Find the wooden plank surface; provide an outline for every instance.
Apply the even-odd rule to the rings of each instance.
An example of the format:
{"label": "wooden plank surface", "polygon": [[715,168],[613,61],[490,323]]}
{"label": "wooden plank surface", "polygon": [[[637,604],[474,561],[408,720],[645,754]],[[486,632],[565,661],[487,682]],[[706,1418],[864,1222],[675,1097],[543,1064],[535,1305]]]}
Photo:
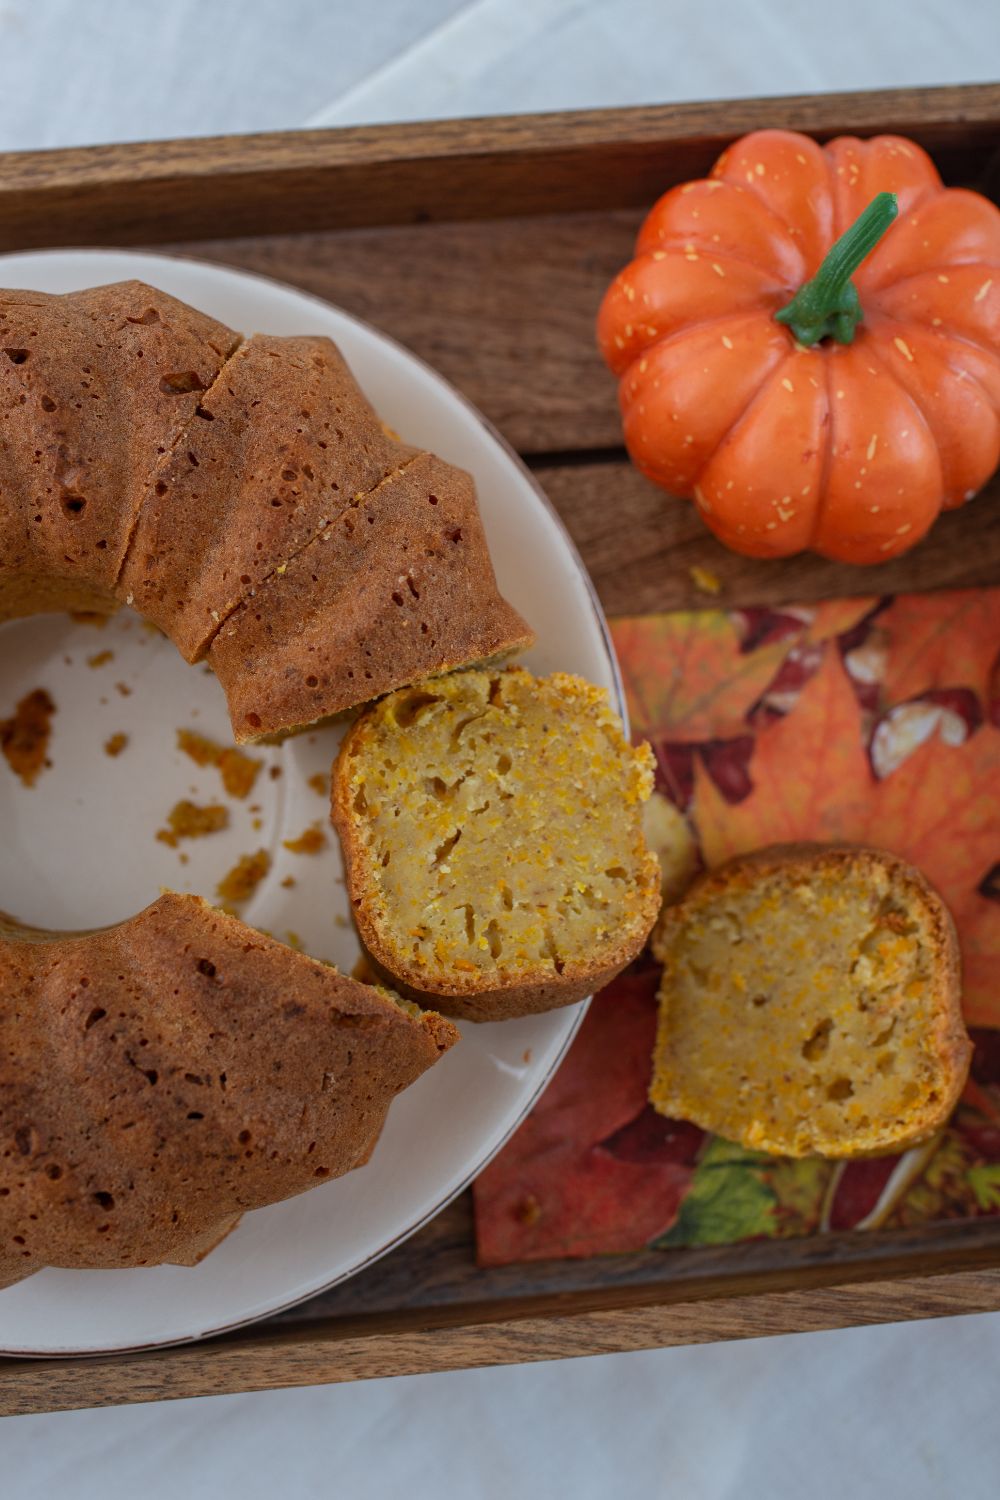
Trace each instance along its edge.
{"label": "wooden plank surface", "polygon": [[362,318],[399,340],[464,392],[523,454],[589,450],[621,443],[614,379],[598,354],[593,329],[604,288],[629,257],[641,215],[615,212],[492,222],[395,227],[347,232],[186,243],[163,248],[230,265],[291,283]]}
{"label": "wooden plank surface", "polygon": [[678,1299],[610,1309],[579,1302],[570,1307],[507,1303],[429,1313],[383,1314],[287,1330],[266,1325],[227,1340],[102,1360],[0,1361],[0,1415],[288,1387],[552,1359],[945,1316],[1000,1308],[1000,1270],[894,1280],[803,1285],[793,1290],[748,1290],[695,1300]]}
{"label": "wooden plank surface", "polygon": [[[942,517],[927,538],[909,554],[877,566],[861,567],[832,562],[812,554],[771,562],[742,557],[727,550],[708,532],[690,503],[671,498],[622,461],[541,467],[537,476],[562,517],[589,570],[608,616],[648,613],[667,609],[773,605],[851,596],[1000,584],[1000,475],[973,502]],[[718,595],[709,595],[692,570],[707,569],[721,585]]]}
{"label": "wooden plank surface", "polygon": [[197,235],[238,235],[448,219],[475,219],[644,204],[673,182],[703,173],[727,142],[751,129],[778,124],[816,134],[899,132],[910,136],[934,152],[946,174],[965,176],[987,170],[996,144],[997,86],[977,85],[716,102],[216,138],[9,154],[0,177],[0,248],[19,248],[47,244],[134,244]]}
{"label": "wooden plank surface", "polygon": [[988,1218],[866,1233],[852,1232],[780,1240],[770,1239],[669,1251],[648,1249],[627,1254],[571,1260],[550,1260],[491,1267],[476,1266],[471,1194],[464,1194],[409,1241],[369,1268],[328,1291],[275,1316],[268,1323],[289,1326],[397,1311],[429,1311],[525,1299],[567,1309],[582,1301],[610,1308],[683,1295],[691,1300],[751,1289],[787,1290],[811,1281],[853,1280],[936,1274],[951,1270],[1000,1269],[1000,1220]]}

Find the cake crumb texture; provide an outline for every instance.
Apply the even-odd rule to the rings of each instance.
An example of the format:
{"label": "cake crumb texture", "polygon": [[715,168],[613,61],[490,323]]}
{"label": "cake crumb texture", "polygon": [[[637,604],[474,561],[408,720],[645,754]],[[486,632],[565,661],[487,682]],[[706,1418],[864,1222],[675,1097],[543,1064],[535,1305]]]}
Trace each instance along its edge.
{"label": "cake crumb texture", "polygon": [[805,845],[778,847],[732,861],[698,880],[681,904],[665,908],[653,946],[664,967],[650,1100],[666,1116],[686,1119],[747,1147],[789,1156],[847,1157],[900,1151],[929,1136],[947,1120],[965,1081],[972,1050],[961,1016],[958,943],[947,908],[919,872],[893,856],[873,850]]}
{"label": "cake crumb texture", "polygon": [[577,1000],[622,967],[641,948],[659,907],[659,869],[643,838],[641,809],[652,789],[652,756],[647,746],[630,747],[603,690],[563,673],[542,680],[521,669],[464,671],[392,694],[361,716],[344,741],[334,776],[334,821],[345,845],[349,888],[362,938],[393,981],[439,998],[439,1008],[480,1020]]}

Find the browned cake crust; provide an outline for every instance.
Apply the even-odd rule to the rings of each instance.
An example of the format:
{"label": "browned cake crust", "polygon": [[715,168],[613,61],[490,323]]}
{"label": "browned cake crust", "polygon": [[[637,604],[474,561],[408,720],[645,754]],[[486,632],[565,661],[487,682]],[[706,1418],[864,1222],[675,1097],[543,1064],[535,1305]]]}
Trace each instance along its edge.
{"label": "browned cake crust", "polygon": [[0,619],[57,608],[108,607],[148,479],[161,456],[177,442],[239,337],[229,328],[155,289],[134,281],[63,295],[10,291],[0,293]]}
{"label": "browned cake crust", "polygon": [[133,607],[163,629],[190,662],[209,654],[225,690],[237,739],[287,733],[418,677],[522,649],[533,637],[523,620],[499,595],[469,476],[401,442],[380,423],[335,345],[324,337],[241,336],[143,283],[129,282],[65,295],[0,291],[0,620],[44,611]]}
{"label": "browned cake crust", "polygon": [[47,1266],[113,1268],[190,1260],[226,1232],[240,1213],[292,1196],[351,1169],[368,1155],[392,1098],[430,1066],[458,1038],[455,1029],[438,1015],[415,1017],[382,993],[291,950],[195,898],[167,893],[129,922],[97,933],[64,936],[25,930],[0,942],[0,1285]]}
{"label": "browned cake crust", "polygon": [[241,606],[219,631],[207,658],[225,690],[237,741],[253,740],[295,726],[304,726],[434,673],[512,653],[531,644],[532,631],[498,591],[470,476],[432,455],[424,453],[356,502]]}
{"label": "browned cake crust", "polygon": [[972,1051],[962,1016],[959,949],[952,919],[940,897],[918,870],[885,851],[857,847],[798,844],[772,847],[731,860],[698,878],[680,902],[665,908],[652,945],[664,968],[650,1099],[661,1113],[693,1122],[753,1149],[788,1155],[861,1156],[900,1151],[927,1138],[946,1122],[964,1086]]}
{"label": "browned cake crust", "polygon": [[370,491],[417,452],[388,437],[335,345],[327,338],[253,336],[238,350],[213,388],[203,396],[183,442],[167,453],[149,485],[118,593],[168,634],[188,661],[196,661],[233,609],[338,515],[355,497]]}

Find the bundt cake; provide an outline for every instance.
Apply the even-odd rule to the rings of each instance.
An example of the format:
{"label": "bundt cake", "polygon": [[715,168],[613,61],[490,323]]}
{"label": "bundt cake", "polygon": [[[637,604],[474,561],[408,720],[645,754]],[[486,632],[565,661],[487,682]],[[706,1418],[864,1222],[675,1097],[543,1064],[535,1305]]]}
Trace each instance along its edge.
{"label": "bundt cake", "polygon": [[[0,292],[0,619],[56,609],[110,610],[127,603],[158,625],[191,663],[207,656],[230,695],[234,734],[242,740],[301,727],[424,675],[510,653],[531,643],[531,631],[499,594],[468,475],[399,442],[384,429],[329,338],[242,336],[151,287],[131,282],[62,295]],[[236,614],[223,642],[216,638]]]}
{"label": "bundt cake", "polygon": [[166,894],[120,927],[63,936],[2,921],[0,949],[0,1287],[47,1267],[106,1268],[193,1262],[219,1241],[243,1212],[293,1195],[346,1172],[366,1158],[393,1097],[433,1064],[458,1036],[451,1023],[337,973],[190,896]]}
{"label": "bundt cake", "polygon": [[649,746],[630,747],[602,689],[561,673],[542,680],[514,667],[505,671],[464,671],[391,693],[360,716],[343,741],[333,778],[332,817],[343,844],[349,892],[359,932],[372,960],[393,986],[450,1014],[485,1022],[527,1014],[578,1001],[611,980],[641,950],[659,910],[660,865],[645,843],[641,812],[654,784]]}
{"label": "bundt cake", "polygon": [[794,1156],[846,1157],[900,1151],[924,1139],[945,1123],[964,1085],[972,1050],[962,1019],[958,945],[951,918],[941,899],[918,871],[893,855],[871,849],[799,845],[778,846],[733,860],[698,878],[681,902],[665,908],[652,945],[664,968],[650,1099],[661,1114],[689,1120],[753,1149]]}

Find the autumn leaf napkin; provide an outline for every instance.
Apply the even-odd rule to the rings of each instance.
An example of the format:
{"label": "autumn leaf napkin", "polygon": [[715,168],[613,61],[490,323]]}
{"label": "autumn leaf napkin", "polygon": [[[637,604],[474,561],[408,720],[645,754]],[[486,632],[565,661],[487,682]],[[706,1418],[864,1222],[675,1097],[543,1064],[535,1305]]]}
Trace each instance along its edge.
{"label": "autumn leaf napkin", "polygon": [[477,1242],[483,1264],[714,1243],[1000,1213],[1000,593],[999,589],[839,601],[799,607],[688,612],[619,620],[612,625],[636,737],[650,740],[657,760],[657,792],[685,816],[697,859],[706,866],[766,844],[799,840],[845,840],[882,846],[913,861],[939,889],[955,917],[962,949],[965,1014],[976,1044],[971,1079],[949,1126],[932,1141],[900,1156],[848,1163],[768,1158],[656,1114],[646,1103],[656,1011],[657,965],[646,955],[596,999],[561,1069],[534,1111],[475,1185]]}

